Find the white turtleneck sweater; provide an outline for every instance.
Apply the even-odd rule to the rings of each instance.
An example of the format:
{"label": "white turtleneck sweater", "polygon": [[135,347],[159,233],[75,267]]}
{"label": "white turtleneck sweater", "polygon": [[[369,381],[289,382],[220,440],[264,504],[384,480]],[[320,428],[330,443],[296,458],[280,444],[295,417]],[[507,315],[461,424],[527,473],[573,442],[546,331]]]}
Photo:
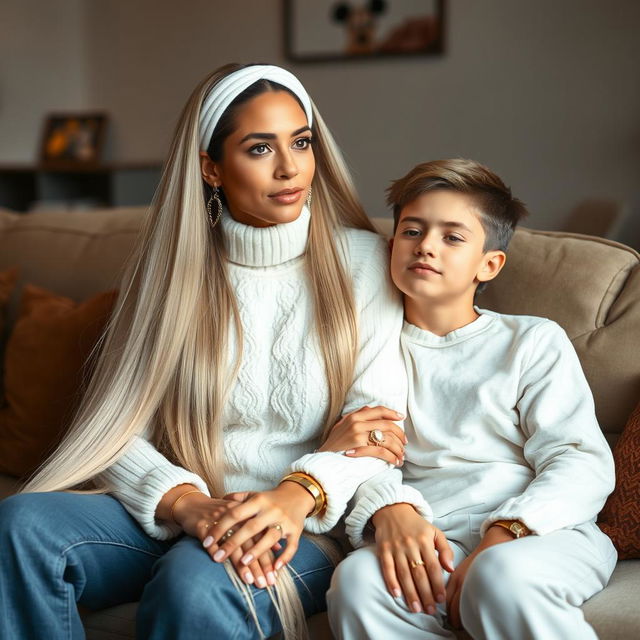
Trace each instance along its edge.
{"label": "white turtleneck sweater", "polygon": [[[308,454],[317,447],[328,405],[328,390],[323,359],[313,326],[314,310],[304,266],[310,217],[306,206],[297,221],[260,229],[238,223],[225,212],[221,221],[229,256],[229,274],[238,304],[243,330],[243,350],[239,373],[224,414],[225,491],[266,490],[275,487],[281,477],[291,470],[302,470],[316,478],[327,492],[328,506],[322,517],[307,518],[306,528],[314,532],[328,531],[335,525],[359,484],[390,465],[373,458],[354,459],[328,452]],[[388,277],[388,254],[384,240],[375,234],[364,230],[344,229],[337,240],[343,250],[345,263],[352,277],[359,331],[359,350],[353,383],[347,395],[343,413],[380,404],[403,413],[406,405],[406,377],[398,343],[402,324],[402,305]],[[154,515],[158,502],[167,491],[180,484],[191,483],[210,496],[203,478],[171,463],[144,438],[135,438],[125,454],[101,475],[110,490],[151,537],[166,539],[180,533],[177,526],[156,521]],[[231,356],[237,347],[231,335]]]}
{"label": "white turtleneck sweater", "polygon": [[[491,523],[502,519],[518,519],[539,535],[595,519],[614,485],[613,457],[597,422],[592,395],[573,346],[565,333],[555,322],[537,317],[505,315],[478,309],[480,315],[475,321],[442,337],[405,322],[401,338],[403,355],[409,377],[408,416],[405,424],[408,441],[403,469],[387,470],[362,485],[357,491],[354,509],[346,519],[346,530],[355,547],[363,544],[363,529],[375,511],[395,502],[411,502],[430,520],[454,513],[486,514],[479,531],[483,534]],[[395,498],[403,475],[407,499]]]}

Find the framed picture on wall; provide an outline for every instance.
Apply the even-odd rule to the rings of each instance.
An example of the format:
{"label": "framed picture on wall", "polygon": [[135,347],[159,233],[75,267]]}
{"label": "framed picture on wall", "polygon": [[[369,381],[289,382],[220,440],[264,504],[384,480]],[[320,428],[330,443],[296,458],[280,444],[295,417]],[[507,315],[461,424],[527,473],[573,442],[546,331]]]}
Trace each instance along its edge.
{"label": "framed picture on wall", "polygon": [[346,1],[326,0],[284,0],[285,51],[288,58],[297,62],[342,61],[349,59],[364,59],[388,56],[427,55],[441,54],[444,49],[445,0],[350,0]]}
{"label": "framed picture on wall", "polygon": [[57,113],[46,116],[41,143],[40,162],[43,166],[53,167],[78,168],[100,164],[108,119],[105,113]]}

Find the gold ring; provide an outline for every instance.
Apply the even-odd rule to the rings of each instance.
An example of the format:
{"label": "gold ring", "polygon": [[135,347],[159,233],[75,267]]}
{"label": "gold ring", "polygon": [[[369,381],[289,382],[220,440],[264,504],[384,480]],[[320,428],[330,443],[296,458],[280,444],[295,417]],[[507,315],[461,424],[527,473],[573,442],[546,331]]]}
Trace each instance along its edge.
{"label": "gold ring", "polygon": [[422,560],[414,561],[413,559],[410,564],[411,568],[414,569],[419,566],[424,566],[425,564],[426,563]]}
{"label": "gold ring", "polygon": [[220,539],[219,544],[223,543],[231,537],[235,532],[233,529],[229,529]]}
{"label": "gold ring", "polygon": [[368,438],[368,442],[373,445],[377,446],[381,446],[385,442],[385,438],[383,432],[379,429],[374,429],[369,432]]}

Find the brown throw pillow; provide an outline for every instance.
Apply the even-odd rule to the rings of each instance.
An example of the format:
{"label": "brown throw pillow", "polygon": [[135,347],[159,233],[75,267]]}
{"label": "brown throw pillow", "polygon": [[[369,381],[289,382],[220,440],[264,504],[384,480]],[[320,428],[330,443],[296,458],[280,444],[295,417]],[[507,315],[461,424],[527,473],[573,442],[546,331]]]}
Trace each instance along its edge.
{"label": "brown throw pillow", "polygon": [[2,369],[1,362],[3,362],[4,344],[4,332],[5,326],[6,308],[14,289],[18,274],[18,268],[12,268],[0,272],[0,406],[4,405],[4,398],[2,382]]}
{"label": "brown throw pillow", "polygon": [[5,308],[9,300],[14,289],[18,274],[18,268],[11,268],[11,269],[0,271],[0,340],[2,340],[4,330]]}
{"label": "brown throw pillow", "polygon": [[612,540],[619,554],[619,559],[640,558],[640,403],[630,416],[622,433],[614,449],[614,456],[616,467],[616,486],[614,491],[609,497],[598,519],[599,526]]}
{"label": "brown throw pillow", "polygon": [[117,293],[113,291],[102,293],[80,304],[31,285],[25,285],[19,315],[7,344],[5,360],[5,388],[6,406],[0,410],[0,471],[21,477],[32,472],[60,440],[78,404],[84,364],[103,331],[114,305]]}

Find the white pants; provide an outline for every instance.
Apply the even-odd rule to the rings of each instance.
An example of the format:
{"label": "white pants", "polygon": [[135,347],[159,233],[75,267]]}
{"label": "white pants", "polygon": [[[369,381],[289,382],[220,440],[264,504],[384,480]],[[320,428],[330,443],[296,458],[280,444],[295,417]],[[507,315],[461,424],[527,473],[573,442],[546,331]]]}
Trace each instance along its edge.
{"label": "white pants", "polygon": [[[615,567],[617,555],[611,542],[594,523],[585,523],[574,529],[565,529],[542,536],[532,536],[493,546],[478,555],[467,573],[460,600],[460,615],[465,630],[476,640],[590,640],[598,637],[586,621],[580,608],[583,602],[605,587]],[[386,589],[374,546],[368,546],[351,553],[336,569],[327,598],[329,619],[334,636],[340,640],[374,640],[456,638],[455,634],[446,627],[446,605],[439,605],[435,616],[410,611],[402,597],[395,599]],[[456,567],[480,542],[479,527],[486,514],[462,514],[438,519],[433,523],[445,533],[454,552]],[[443,572],[446,582],[449,573]]]}

